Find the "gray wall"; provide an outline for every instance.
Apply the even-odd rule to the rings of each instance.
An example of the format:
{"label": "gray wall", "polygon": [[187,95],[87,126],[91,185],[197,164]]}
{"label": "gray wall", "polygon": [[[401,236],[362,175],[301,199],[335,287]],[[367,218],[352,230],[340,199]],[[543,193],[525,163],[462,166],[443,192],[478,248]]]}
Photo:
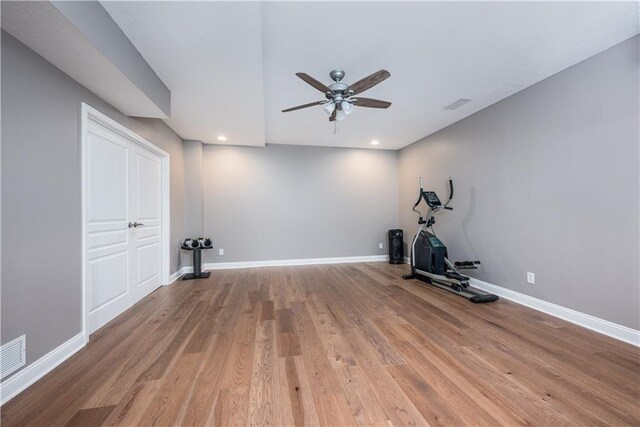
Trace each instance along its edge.
{"label": "gray wall", "polygon": [[171,271],[177,271],[180,262],[178,244],[183,234],[183,155],[182,140],[161,121],[153,119],[135,119],[125,117],[8,34],[2,31],[1,57],[1,119],[2,245],[1,330],[2,344],[23,334],[27,335],[27,362],[31,363],[81,331],[81,191],[80,168],[80,103],[85,102],[101,111],[168,152],[171,157],[171,238],[172,242]]}
{"label": "gray wall", "polygon": [[[475,276],[485,281],[636,329],[640,329],[639,170],[639,40],[637,36],[543,81],[400,151],[399,200],[400,224],[411,237],[416,227],[416,218],[411,209],[417,195],[417,179],[423,175],[427,187],[445,197],[447,177],[454,176],[456,187],[453,213],[446,212],[437,218],[436,231],[448,246],[452,259],[480,259],[484,264]],[[526,284],[526,271],[536,273],[536,285]]]}
{"label": "gray wall", "polygon": [[201,141],[191,140],[184,140],[184,160],[185,168],[184,191],[184,216],[185,224],[184,231],[185,237],[202,237],[204,233],[204,219],[203,200],[204,192],[203,187],[204,183],[203,179],[203,145]]}
{"label": "gray wall", "polygon": [[[204,192],[205,235],[213,236],[215,249],[206,254],[206,262],[223,262],[376,255],[383,255],[387,251],[378,249],[378,243],[385,241],[386,229],[397,227],[397,175],[398,153],[394,151],[345,149],[278,145],[268,145],[264,148],[219,146],[205,145],[204,150]],[[225,248],[225,256],[218,256],[218,248]]]}

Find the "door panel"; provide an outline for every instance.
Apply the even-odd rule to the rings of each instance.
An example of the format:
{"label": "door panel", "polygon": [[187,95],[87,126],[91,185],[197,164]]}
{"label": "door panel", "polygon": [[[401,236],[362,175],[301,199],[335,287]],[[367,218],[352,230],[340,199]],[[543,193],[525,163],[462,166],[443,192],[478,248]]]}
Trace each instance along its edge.
{"label": "door panel", "polygon": [[89,162],[90,166],[89,185],[90,204],[88,217],[90,222],[101,221],[112,221],[116,220],[125,221],[128,215],[127,208],[127,196],[129,183],[128,176],[128,158],[129,148],[126,142],[115,135],[109,135],[99,128],[92,132],[90,130],[89,145]]}
{"label": "door panel", "polygon": [[[89,313],[93,314],[108,305],[113,304],[126,308],[129,306],[127,295],[128,253],[124,251],[89,261],[90,295]],[[116,308],[108,311],[121,311]]]}
{"label": "door panel", "polygon": [[151,153],[144,153],[138,152],[136,157],[137,161],[137,189],[138,193],[137,202],[138,212],[137,210],[138,219],[151,220],[159,220],[161,213],[161,166],[160,157],[150,158]]}
{"label": "door panel", "polygon": [[160,247],[159,242],[155,242],[148,245],[144,246],[138,248],[138,265],[137,284],[142,285],[149,280],[160,274],[160,264],[158,254]]}
{"label": "door panel", "polygon": [[[147,239],[155,239],[159,238],[160,232],[160,227],[153,225],[147,225],[153,222],[143,218],[140,218],[139,221],[145,221],[143,227],[140,227],[135,230],[136,232],[137,239],[141,241]],[[145,242],[140,242],[143,243]]]}
{"label": "door panel", "polygon": [[88,247],[92,249],[98,249],[109,246],[120,244],[127,244],[127,234],[126,230],[119,229],[121,230],[98,232],[94,232],[89,234],[88,239]]}
{"label": "door panel", "polygon": [[87,207],[87,274],[88,328],[91,333],[125,310],[130,306],[129,277],[129,248],[130,244],[127,226],[130,178],[129,176],[130,148],[128,141],[92,122],[88,130],[87,156],[89,164],[87,179],[88,194]]}
{"label": "door panel", "polygon": [[130,282],[136,285],[132,286],[134,301],[140,300],[161,285],[161,200],[161,161],[160,157],[140,147],[135,148],[133,171],[134,191],[132,204],[133,208],[131,215],[136,221],[145,225],[135,228],[132,234],[132,256],[135,260],[131,274]]}

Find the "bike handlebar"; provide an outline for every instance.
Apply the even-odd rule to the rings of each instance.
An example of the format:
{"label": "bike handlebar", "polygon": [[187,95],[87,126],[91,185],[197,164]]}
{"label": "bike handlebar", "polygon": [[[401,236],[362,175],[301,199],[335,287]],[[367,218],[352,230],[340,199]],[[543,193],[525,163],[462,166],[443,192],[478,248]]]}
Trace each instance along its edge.
{"label": "bike handlebar", "polygon": [[[435,208],[435,210],[444,209],[452,211],[454,209],[448,206],[451,201],[452,201],[454,193],[453,181],[451,177],[449,177],[449,198],[445,204]],[[415,209],[417,208],[424,196],[423,183],[423,177],[419,177],[419,185],[420,187],[419,196],[412,209],[413,211],[417,213],[421,216],[421,213]]]}

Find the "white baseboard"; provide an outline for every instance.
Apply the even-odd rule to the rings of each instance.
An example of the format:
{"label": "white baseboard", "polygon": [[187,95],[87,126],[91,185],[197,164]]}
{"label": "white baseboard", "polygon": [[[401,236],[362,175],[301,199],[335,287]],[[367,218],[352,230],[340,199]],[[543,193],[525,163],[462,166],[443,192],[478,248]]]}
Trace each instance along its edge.
{"label": "white baseboard", "polygon": [[[202,265],[202,270],[226,270],[240,268],[265,267],[279,267],[297,265],[337,264],[341,264],[357,262],[371,262],[386,261],[390,258],[386,255],[371,255],[367,256],[342,257],[324,258],[283,259],[264,261],[250,261],[228,262],[209,262]],[[193,266],[183,267],[170,276],[168,286],[187,273],[193,273]]]}
{"label": "white baseboard", "polygon": [[24,368],[4,381],[0,385],[0,405],[4,404],[51,371],[86,345],[85,336],[84,332],[81,332],[36,361],[28,365]]}
{"label": "white baseboard", "polygon": [[170,285],[180,278],[183,275],[187,273],[192,272],[193,268],[194,267],[183,267],[170,275],[167,285]]}
{"label": "white baseboard", "polygon": [[[289,259],[285,260],[251,261],[219,263],[207,263],[203,264],[203,271],[210,270],[233,269],[258,267],[281,266],[313,265],[326,264],[354,263],[365,262],[373,262],[388,261],[388,255],[372,255],[370,256],[336,257],[322,258]],[[168,284],[172,284],[183,275],[194,271],[192,266],[185,266],[172,274]]]}
{"label": "white baseboard", "polygon": [[640,347],[640,331],[602,319],[571,309],[514,291],[473,278],[471,278],[470,284],[477,288],[494,294],[517,303],[589,329],[630,344]]}
{"label": "white baseboard", "polygon": [[389,260],[387,255],[373,255],[371,256],[337,257],[323,258],[315,258],[297,259],[279,260],[257,261],[218,263],[208,263],[204,264],[204,270],[210,270],[246,268],[258,267],[281,266],[315,265],[324,264],[356,263],[363,262],[377,262]]}
{"label": "white baseboard", "polygon": [[182,269],[180,269],[170,275],[169,278],[169,279],[165,286],[171,285],[173,283],[179,278],[181,274],[180,274]]}

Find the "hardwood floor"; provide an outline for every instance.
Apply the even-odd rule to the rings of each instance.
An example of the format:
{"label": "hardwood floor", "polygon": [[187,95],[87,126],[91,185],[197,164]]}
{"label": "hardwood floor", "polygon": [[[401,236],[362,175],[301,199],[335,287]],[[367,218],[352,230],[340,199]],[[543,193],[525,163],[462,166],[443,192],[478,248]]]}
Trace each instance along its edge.
{"label": "hardwood floor", "polygon": [[455,295],[416,282],[399,279],[408,267],[371,263],[214,271],[211,278],[198,281],[180,281],[158,290],[93,335],[88,346],[26,391],[2,407],[2,426],[53,425],[333,425],[640,425],[640,349],[504,300],[489,305],[475,305]]}

